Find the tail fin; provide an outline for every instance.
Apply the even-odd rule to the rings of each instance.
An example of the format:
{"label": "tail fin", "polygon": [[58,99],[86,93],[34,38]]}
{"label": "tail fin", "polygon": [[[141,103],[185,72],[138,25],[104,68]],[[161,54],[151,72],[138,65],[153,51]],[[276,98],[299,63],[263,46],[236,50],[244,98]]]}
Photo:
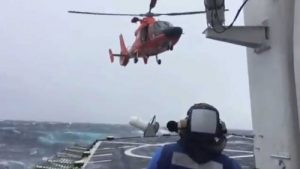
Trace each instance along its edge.
{"label": "tail fin", "polygon": [[111,49],[109,49],[109,53],[111,62],[113,63],[114,61],[114,56]]}
{"label": "tail fin", "polygon": [[122,35],[121,33],[119,37],[121,50],[121,55],[128,56],[128,51],[125,45],[125,43]]}
{"label": "tail fin", "polygon": [[114,54],[111,49],[109,49],[109,53],[111,62],[114,62],[114,57],[119,57],[120,59],[120,65],[125,66],[128,64],[129,60],[129,56],[128,51],[125,45],[122,35],[119,36],[120,41],[121,53],[119,54]]}

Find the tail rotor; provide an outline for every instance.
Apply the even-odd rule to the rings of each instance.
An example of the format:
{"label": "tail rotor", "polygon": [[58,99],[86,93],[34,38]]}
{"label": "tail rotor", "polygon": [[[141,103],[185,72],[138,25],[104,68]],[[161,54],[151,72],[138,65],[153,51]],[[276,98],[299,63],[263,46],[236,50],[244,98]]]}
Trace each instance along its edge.
{"label": "tail rotor", "polygon": [[114,56],[111,49],[109,49],[110,60],[112,64],[114,61]]}

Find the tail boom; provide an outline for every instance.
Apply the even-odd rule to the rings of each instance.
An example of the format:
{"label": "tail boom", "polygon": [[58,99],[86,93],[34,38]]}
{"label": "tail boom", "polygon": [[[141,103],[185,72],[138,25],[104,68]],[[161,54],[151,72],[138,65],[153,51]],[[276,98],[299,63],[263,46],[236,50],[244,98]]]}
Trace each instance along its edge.
{"label": "tail boom", "polygon": [[119,57],[120,61],[120,65],[125,66],[128,64],[129,60],[129,56],[127,55],[118,54],[114,54],[110,51],[112,50],[109,51],[110,57],[110,59],[113,64],[114,58],[115,57]]}

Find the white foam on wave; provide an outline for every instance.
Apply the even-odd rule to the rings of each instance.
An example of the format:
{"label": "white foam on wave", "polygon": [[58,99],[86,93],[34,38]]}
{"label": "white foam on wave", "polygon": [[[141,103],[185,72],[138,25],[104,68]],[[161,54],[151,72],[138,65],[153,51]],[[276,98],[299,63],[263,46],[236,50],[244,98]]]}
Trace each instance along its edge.
{"label": "white foam on wave", "polygon": [[16,127],[1,127],[0,129],[6,131],[12,131],[12,132],[17,134],[21,134],[21,131],[17,130]]}
{"label": "white foam on wave", "polygon": [[29,153],[31,156],[39,154],[38,153],[38,149],[36,148],[32,148],[31,150],[30,148],[30,153]]}
{"label": "white foam on wave", "polygon": [[0,161],[1,166],[2,165],[9,166],[14,164],[22,166],[23,168],[27,168],[24,162],[12,160],[7,160],[5,161],[4,160]]}
{"label": "white foam on wave", "polygon": [[44,161],[46,161],[50,158],[46,157],[42,157],[43,162]]}

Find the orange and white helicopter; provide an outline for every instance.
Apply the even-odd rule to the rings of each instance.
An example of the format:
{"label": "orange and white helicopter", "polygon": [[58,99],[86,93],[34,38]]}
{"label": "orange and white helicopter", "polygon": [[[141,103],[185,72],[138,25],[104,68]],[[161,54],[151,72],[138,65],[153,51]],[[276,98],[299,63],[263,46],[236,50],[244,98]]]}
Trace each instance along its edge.
{"label": "orange and white helicopter", "polygon": [[[69,13],[83,14],[98,15],[121,16],[133,16],[131,22],[135,23],[139,22],[140,24],[135,33],[136,38],[131,48],[127,49],[123,38],[122,33],[119,37],[121,50],[120,54],[114,54],[110,48],[109,53],[111,62],[113,62],[115,57],[120,57],[120,65],[125,66],[128,64],[130,59],[132,58],[134,59],[134,63],[138,63],[138,58],[143,58],[144,63],[147,64],[149,56],[156,56],[156,62],[160,65],[162,60],[158,59],[158,54],[169,50],[173,50],[174,45],[177,43],[183,31],[181,27],[177,27],[166,21],[156,21],[154,17],[165,15],[171,16],[184,15],[201,14],[206,12],[204,11],[181,12],[173,13],[152,13],[151,10],[155,7],[157,0],[151,0],[149,10],[146,14],[132,14],[110,13],[82,12],[78,11],[69,11]],[[144,17],[141,19],[137,17]]]}

